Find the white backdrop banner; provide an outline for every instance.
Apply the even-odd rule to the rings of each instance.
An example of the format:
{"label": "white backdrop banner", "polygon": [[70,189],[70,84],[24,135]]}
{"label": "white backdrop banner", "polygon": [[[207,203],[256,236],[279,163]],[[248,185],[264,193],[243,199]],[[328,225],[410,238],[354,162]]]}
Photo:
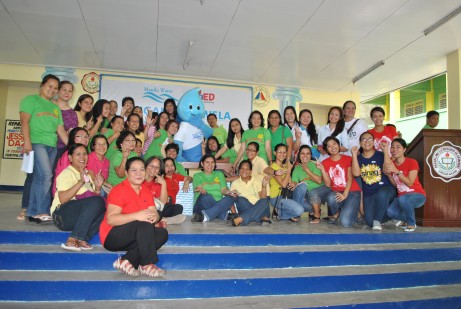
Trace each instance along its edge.
{"label": "white backdrop banner", "polygon": [[[117,101],[119,105],[119,113],[121,110],[121,102],[124,97],[129,96],[133,98],[136,106],[142,106],[144,115],[147,115],[148,110],[159,113],[163,110],[163,104],[166,99],[170,98],[174,99],[177,103],[183,94],[190,89],[198,87],[206,110],[206,114],[213,113],[217,115],[218,125],[223,125],[227,131],[229,122],[233,118],[239,118],[244,128],[247,129],[247,121],[252,109],[252,87],[225,85],[220,84],[198,83],[179,81],[136,78],[136,80],[131,80],[127,77],[108,75],[101,74],[101,79],[100,98]],[[206,122],[206,115],[204,121]]]}

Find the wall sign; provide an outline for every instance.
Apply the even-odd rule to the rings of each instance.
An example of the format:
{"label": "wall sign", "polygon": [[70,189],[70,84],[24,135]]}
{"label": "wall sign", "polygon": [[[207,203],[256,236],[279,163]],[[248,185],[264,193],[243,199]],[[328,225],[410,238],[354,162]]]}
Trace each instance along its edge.
{"label": "wall sign", "polygon": [[21,124],[20,120],[10,120],[6,119],[5,122],[5,134],[3,154],[3,159],[22,159],[22,154],[23,136],[21,130]]}
{"label": "wall sign", "polygon": [[100,77],[97,73],[93,72],[84,75],[81,81],[82,86],[85,91],[91,94],[98,92],[100,87]]}
{"label": "wall sign", "polygon": [[441,144],[437,144],[433,145],[429,154],[426,159],[432,177],[443,181],[447,183],[451,181],[461,179],[461,147],[453,144],[448,141],[446,141]]}

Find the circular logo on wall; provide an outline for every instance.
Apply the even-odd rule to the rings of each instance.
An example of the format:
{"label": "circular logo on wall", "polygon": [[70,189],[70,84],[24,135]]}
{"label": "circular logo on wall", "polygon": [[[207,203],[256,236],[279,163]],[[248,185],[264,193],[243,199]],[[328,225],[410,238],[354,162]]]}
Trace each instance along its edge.
{"label": "circular logo on wall", "polygon": [[253,90],[253,94],[254,94],[253,98],[253,102],[254,106],[259,107],[264,107],[268,105],[270,101],[270,94],[268,90],[266,88],[262,87],[255,87]]}
{"label": "circular logo on wall", "polygon": [[461,179],[461,151],[460,153],[461,147],[455,145],[448,141],[446,141],[445,143],[433,145],[430,154],[427,156],[426,161],[429,167],[432,177],[440,179],[445,182],[449,182],[453,180]]}
{"label": "circular logo on wall", "polygon": [[95,93],[99,91],[100,82],[100,78],[98,74],[94,72],[90,72],[90,73],[84,75],[81,81],[82,86],[85,91],[91,94]]}

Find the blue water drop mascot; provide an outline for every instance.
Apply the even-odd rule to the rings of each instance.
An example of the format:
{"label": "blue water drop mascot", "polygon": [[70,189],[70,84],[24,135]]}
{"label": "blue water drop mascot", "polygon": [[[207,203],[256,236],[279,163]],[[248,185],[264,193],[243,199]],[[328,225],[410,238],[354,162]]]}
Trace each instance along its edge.
{"label": "blue water drop mascot", "polygon": [[174,136],[174,142],[179,145],[179,152],[176,160],[180,162],[199,162],[202,156],[201,144],[204,138],[207,138],[211,136],[213,132],[211,128],[204,123],[203,118],[205,115],[205,108],[200,96],[198,87],[185,92],[178,102],[177,109],[178,114],[182,121],[179,130]]}

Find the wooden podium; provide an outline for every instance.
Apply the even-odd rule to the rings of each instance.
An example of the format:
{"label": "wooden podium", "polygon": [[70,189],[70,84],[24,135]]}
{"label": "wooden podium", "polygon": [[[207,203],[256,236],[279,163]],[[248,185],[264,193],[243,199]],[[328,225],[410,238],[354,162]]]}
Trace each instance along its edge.
{"label": "wooden podium", "polygon": [[419,179],[425,189],[427,196],[426,202],[424,206],[416,209],[416,214],[417,224],[422,226],[441,227],[461,227],[461,130],[447,130],[425,129],[421,131],[407,147],[406,155],[417,160],[420,168]]}

